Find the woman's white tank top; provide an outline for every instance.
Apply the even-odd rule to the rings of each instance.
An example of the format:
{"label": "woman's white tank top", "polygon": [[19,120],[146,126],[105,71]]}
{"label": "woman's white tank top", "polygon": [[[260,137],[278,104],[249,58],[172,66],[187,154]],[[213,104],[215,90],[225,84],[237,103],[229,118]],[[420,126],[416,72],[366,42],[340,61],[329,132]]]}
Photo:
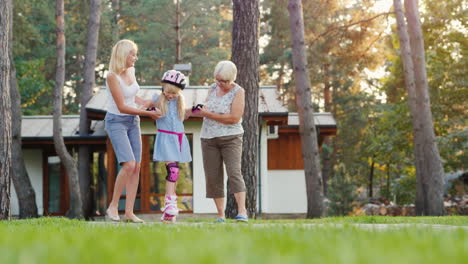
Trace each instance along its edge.
{"label": "woman's white tank top", "polygon": [[[118,81],[122,90],[124,97],[124,104],[131,107],[135,107],[136,109],[135,97],[140,88],[136,80],[130,85],[128,87],[126,84],[119,75],[114,73],[117,78]],[[107,112],[118,115],[127,115],[129,114],[121,113],[119,110],[114,100],[110,91],[109,86],[106,78],[106,84],[107,102],[106,104]]]}

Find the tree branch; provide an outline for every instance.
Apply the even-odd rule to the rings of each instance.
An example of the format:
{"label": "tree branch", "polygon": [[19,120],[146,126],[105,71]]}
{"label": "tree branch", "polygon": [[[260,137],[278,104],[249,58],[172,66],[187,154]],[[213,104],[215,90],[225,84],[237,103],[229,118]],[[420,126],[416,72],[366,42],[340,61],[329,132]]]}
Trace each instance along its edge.
{"label": "tree branch", "polygon": [[394,13],[395,12],[384,12],[386,13],[381,13],[374,16],[370,18],[361,20],[344,25],[343,26],[333,27],[328,28],[326,31],[320,34],[313,39],[311,43],[313,43],[319,39],[319,38],[323,37],[328,34],[334,31],[342,29],[346,29],[352,26],[363,23],[369,22],[382,16],[387,16]]}

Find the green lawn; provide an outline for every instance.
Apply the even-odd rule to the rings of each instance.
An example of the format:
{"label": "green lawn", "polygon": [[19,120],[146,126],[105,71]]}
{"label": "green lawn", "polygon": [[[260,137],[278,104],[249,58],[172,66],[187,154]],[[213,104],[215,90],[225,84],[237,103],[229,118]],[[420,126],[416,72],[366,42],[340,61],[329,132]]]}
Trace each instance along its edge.
{"label": "green lawn", "polygon": [[[247,224],[229,222],[225,224],[213,224],[203,219],[195,219],[176,225],[152,223],[142,225],[124,224],[93,223],[56,218],[45,218],[30,220],[0,221],[0,263],[195,263],[380,263],[465,263],[468,259],[468,230],[464,227],[468,226],[468,217],[345,217],[343,218],[326,218],[315,220],[281,220],[270,221],[264,220],[252,221]],[[407,223],[412,225],[382,230],[367,230],[353,223],[363,224],[388,223],[388,224]],[[421,224],[460,226],[457,228],[439,228]]]}

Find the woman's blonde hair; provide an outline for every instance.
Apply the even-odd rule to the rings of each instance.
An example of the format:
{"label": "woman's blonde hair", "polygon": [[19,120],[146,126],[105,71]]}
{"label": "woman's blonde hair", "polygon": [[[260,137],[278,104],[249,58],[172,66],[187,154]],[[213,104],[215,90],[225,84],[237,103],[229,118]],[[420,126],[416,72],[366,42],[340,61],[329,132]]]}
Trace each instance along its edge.
{"label": "woman's blonde hair", "polygon": [[214,72],[214,77],[215,79],[217,75],[224,80],[226,80],[230,82],[231,83],[235,81],[236,80],[237,72],[237,68],[235,64],[231,61],[220,61],[216,66]]}
{"label": "woman's blonde hair", "polygon": [[[167,83],[162,83],[163,91],[164,91],[177,94],[177,105],[178,115],[179,119],[183,121],[185,118],[185,99],[180,88],[174,85]],[[167,106],[169,101],[164,94],[161,94],[158,99],[156,103],[156,107],[161,110],[163,116],[164,116],[168,113]]]}
{"label": "woman's blonde hair", "polygon": [[126,65],[126,61],[128,56],[133,49],[136,53],[138,50],[138,48],[136,44],[132,41],[127,39],[124,39],[117,42],[112,49],[112,51],[109,66],[109,71],[114,73],[119,74],[125,69]]}

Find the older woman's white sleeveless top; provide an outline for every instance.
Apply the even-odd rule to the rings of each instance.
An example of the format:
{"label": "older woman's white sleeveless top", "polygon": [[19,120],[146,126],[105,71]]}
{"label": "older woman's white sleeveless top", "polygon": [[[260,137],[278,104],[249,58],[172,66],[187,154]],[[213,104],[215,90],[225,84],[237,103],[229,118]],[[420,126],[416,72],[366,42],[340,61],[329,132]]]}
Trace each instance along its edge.
{"label": "older woman's white sleeveless top", "polygon": [[[201,138],[205,138],[207,139],[225,136],[243,134],[244,132],[242,125],[242,118],[238,123],[234,124],[224,124],[208,118],[204,117],[201,132]],[[230,113],[232,103],[236,94],[240,88],[237,84],[226,94],[222,96],[217,96],[217,92],[220,88],[215,84],[211,86],[205,105],[210,112],[225,114]]]}
{"label": "older woman's white sleeveless top", "polygon": [[[114,73],[121,87],[124,98],[124,104],[128,106],[136,108],[135,97],[140,88],[136,80],[130,85],[126,85],[126,84],[119,75]],[[118,115],[127,115],[129,114],[121,113],[119,110],[114,100],[110,91],[110,89],[106,78],[106,84],[107,102],[106,104],[107,112]]]}

